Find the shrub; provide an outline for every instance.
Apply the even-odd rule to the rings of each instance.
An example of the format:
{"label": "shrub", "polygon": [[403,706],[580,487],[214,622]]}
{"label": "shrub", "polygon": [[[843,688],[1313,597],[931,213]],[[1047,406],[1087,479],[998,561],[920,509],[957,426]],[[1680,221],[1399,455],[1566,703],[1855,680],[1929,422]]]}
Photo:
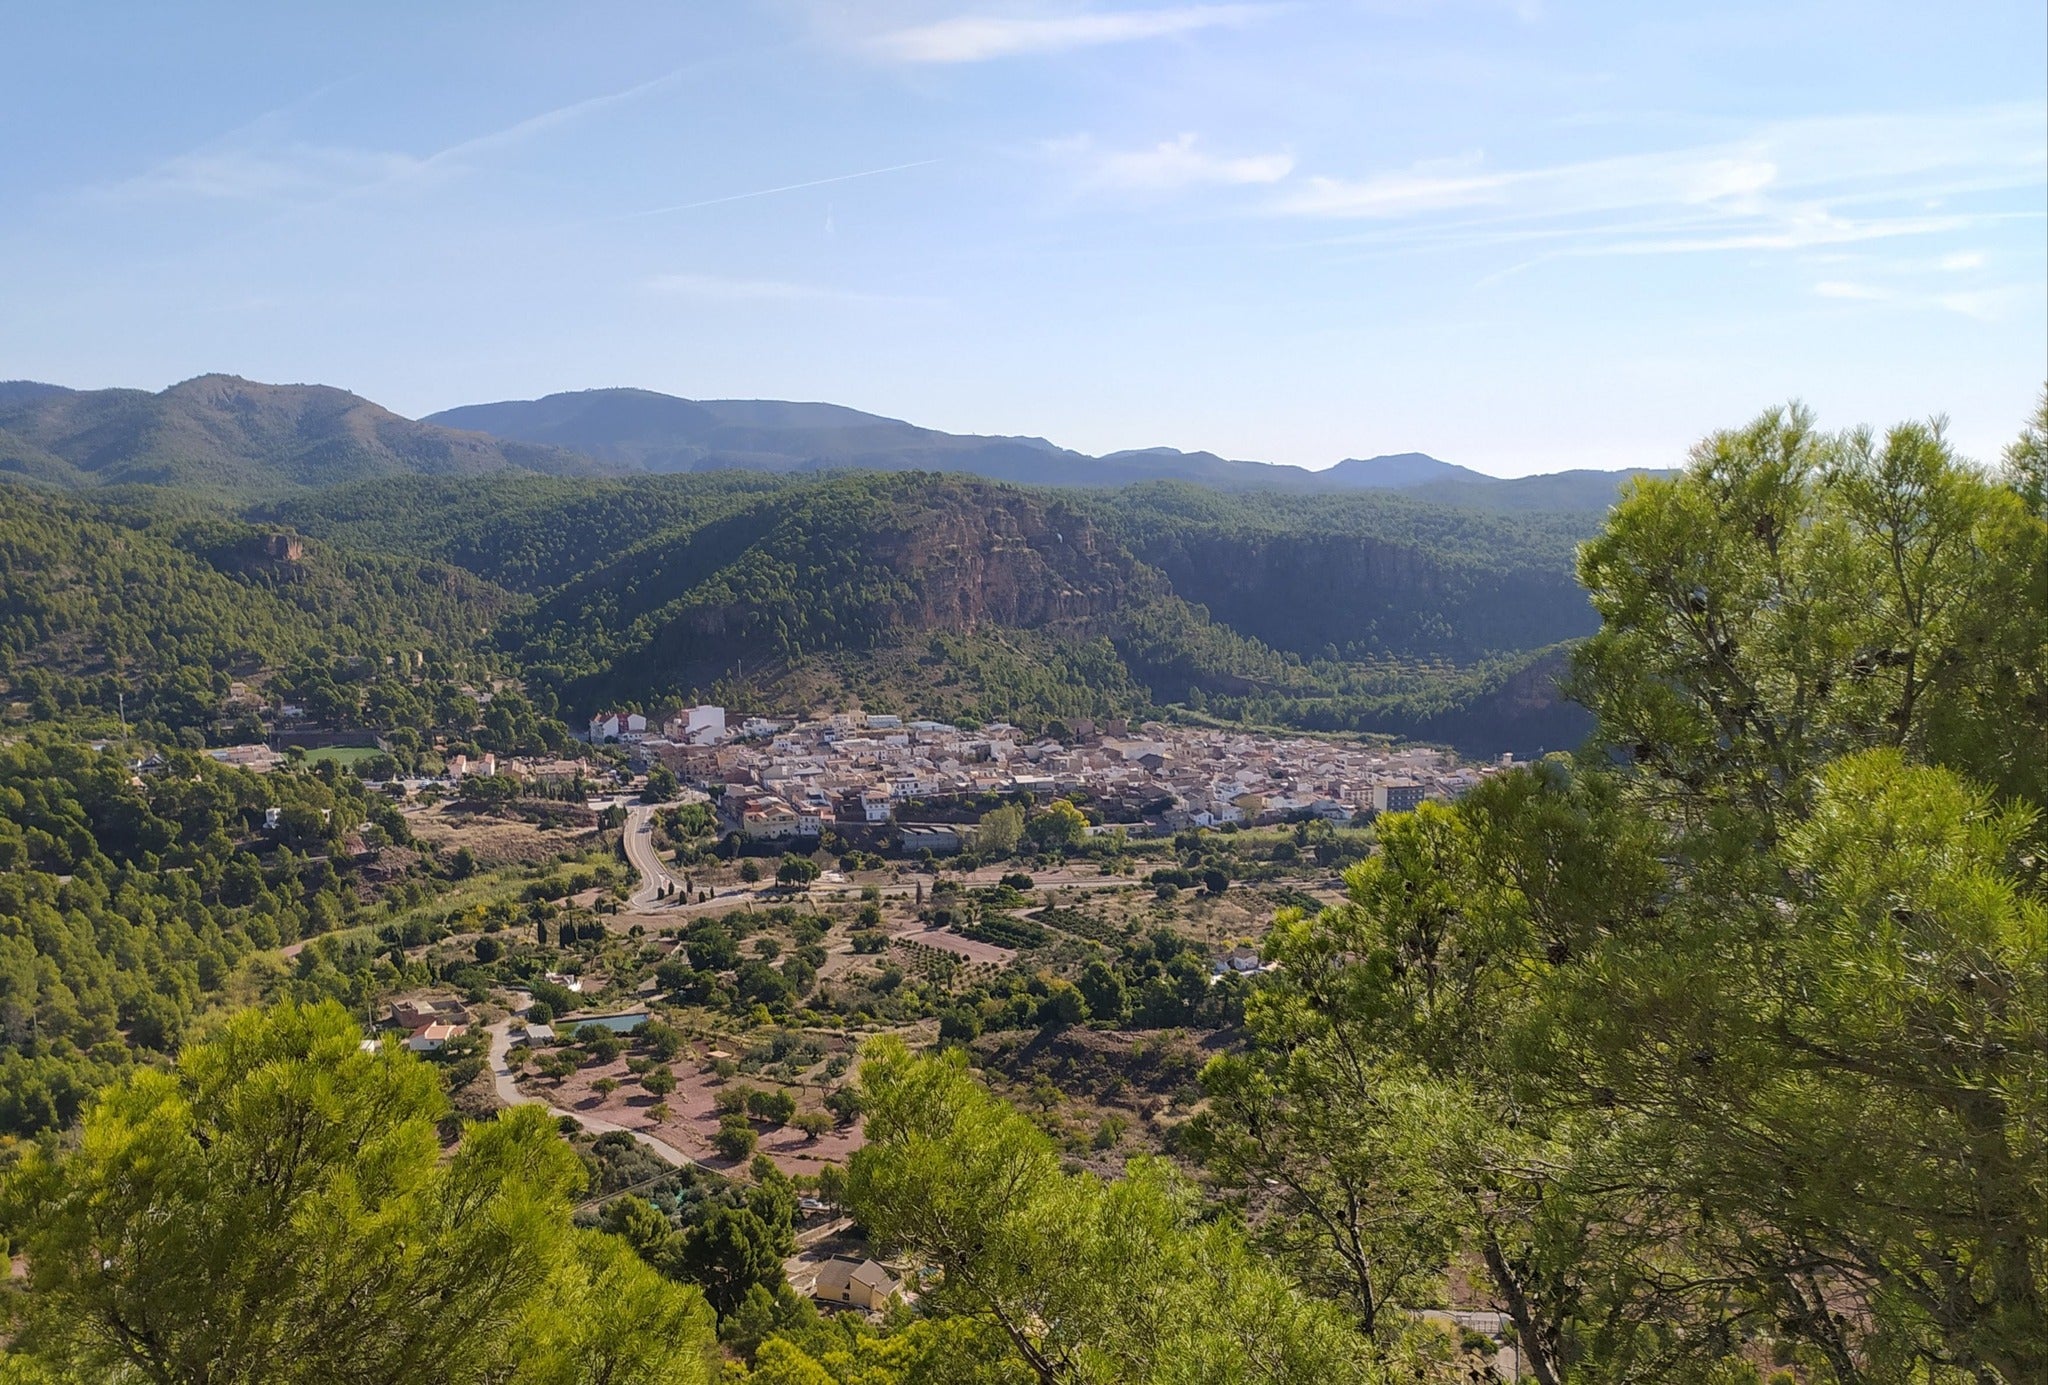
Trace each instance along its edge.
{"label": "shrub", "polygon": [[1104,1118],[1099,1124],[1092,1140],[1093,1149],[1103,1151],[1113,1148],[1122,1137],[1127,1127],[1127,1121],[1121,1115],[1111,1115]]}
{"label": "shrub", "polygon": [[726,1158],[737,1161],[753,1155],[759,1140],[745,1116],[736,1114],[728,1114],[721,1119],[713,1140],[714,1147]]}
{"label": "shrub", "polygon": [[660,1021],[649,1021],[636,1032],[636,1037],[645,1044],[653,1055],[664,1062],[672,1060],[678,1056],[682,1048],[682,1036],[671,1026]]}
{"label": "shrub", "polygon": [[835,1089],[825,1097],[825,1106],[841,1124],[850,1124],[859,1117],[862,1108],[860,1096],[855,1088],[849,1086]]}
{"label": "shrub", "polygon": [[757,1090],[749,1095],[746,1102],[746,1108],[749,1115],[777,1126],[786,1125],[796,1115],[796,1100],[789,1092],[777,1090]]}

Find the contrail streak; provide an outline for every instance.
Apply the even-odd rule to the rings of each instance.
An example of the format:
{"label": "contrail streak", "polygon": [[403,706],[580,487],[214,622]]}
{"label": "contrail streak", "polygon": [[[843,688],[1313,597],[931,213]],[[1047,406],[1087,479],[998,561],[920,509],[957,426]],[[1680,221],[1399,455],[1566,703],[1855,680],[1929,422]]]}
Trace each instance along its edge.
{"label": "contrail streak", "polygon": [[622,215],[613,220],[633,219],[685,211],[859,179],[935,164],[943,160],[933,158],[852,173],[734,194],[688,203],[654,208]]}

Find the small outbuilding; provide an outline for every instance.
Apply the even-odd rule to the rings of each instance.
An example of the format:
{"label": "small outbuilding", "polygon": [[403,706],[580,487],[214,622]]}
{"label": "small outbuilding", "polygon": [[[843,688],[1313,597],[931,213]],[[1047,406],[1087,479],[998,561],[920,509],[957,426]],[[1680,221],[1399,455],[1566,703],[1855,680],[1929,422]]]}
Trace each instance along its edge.
{"label": "small outbuilding", "polygon": [[821,1266],[812,1289],[812,1298],[823,1303],[857,1307],[870,1311],[880,1311],[886,1307],[890,1298],[900,1291],[900,1283],[875,1260],[835,1257]]}

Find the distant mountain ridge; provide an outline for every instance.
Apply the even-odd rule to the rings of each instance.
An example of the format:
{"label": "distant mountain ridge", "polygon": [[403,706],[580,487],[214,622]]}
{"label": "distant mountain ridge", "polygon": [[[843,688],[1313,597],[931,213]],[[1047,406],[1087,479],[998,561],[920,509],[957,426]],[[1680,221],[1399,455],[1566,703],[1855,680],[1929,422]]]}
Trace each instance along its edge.
{"label": "distant mountain ridge", "polygon": [[[1158,480],[1182,480],[1226,490],[1324,491],[1502,485],[1500,479],[1417,452],[1343,461],[1323,471],[1157,447],[1090,456],[1035,437],[955,435],[837,405],[753,400],[690,400],[646,390],[620,388],[558,393],[538,399],[463,406],[426,416],[424,422],[575,450],[626,469],[665,472],[737,468],[796,472],[840,468],[955,471],[1013,483],[1064,486],[1118,486]],[[1548,491],[1541,484],[1521,487],[1511,508],[1544,508]],[[1595,509],[1611,501],[1624,473],[1563,473],[1607,478]],[[1561,489],[1581,509],[1586,486],[1571,482]]]}
{"label": "distant mountain ridge", "polygon": [[1316,475],[1334,486],[1403,489],[1419,485],[1452,482],[1492,483],[1499,479],[1466,467],[1448,463],[1418,451],[1363,459],[1347,459]]}
{"label": "distant mountain ridge", "polygon": [[569,475],[597,474],[606,469],[586,457],[566,450],[463,432],[409,420],[347,391],[319,385],[269,385],[224,375],[205,375],[156,393],[124,389],[81,391],[23,381],[0,383],[0,472],[74,488],[127,484],[213,486],[242,492],[312,487],[399,475],[476,475],[505,469]]}
{"label": "distant mountain ridge", "polygon": [[1064,487],[1114,487],[1177,480],[1225,491],[1309,494],[1392,490],[1447,505],[1508,511],[1604,511],[1629,473],[1590,471],[1502,480],[1416,452],[1344,461],[1322,471],[1160,447],[1089,456],[1038,437],[952,434],[834,404],[775,400],[693,400],[640,389],[601,389],[458,407],[412,421],[348,391],[320,385],[271,385],[227,375],[204,375],[157,393],[127,389],[79,390],[31,381],[0,382],[0,474],[68,488],[131,484],[203,486],[258,495],[408,475],[461,477],[511,470],[565,476],[637,475],[732,470],[802,474],[844,469],[948,472],[1019,484]]}

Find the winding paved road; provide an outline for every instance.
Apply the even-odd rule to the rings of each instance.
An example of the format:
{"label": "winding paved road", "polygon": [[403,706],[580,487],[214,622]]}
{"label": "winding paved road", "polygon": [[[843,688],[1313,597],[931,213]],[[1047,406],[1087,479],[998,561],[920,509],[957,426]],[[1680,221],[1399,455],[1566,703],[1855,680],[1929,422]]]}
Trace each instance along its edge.
{"label": "winding paved road", "polygon": [[[641,886],[627,901],[633,912],[654,913],[672,906],[672,902],[657,899],[658,891],[675,882],[660,861],[653,844],[652,825],[655,807],[651,805],[628,806],[623,830],[627,859],[641,875]],[[677,894],[675,901],[680,902],[683,897]]]}
{"label": "winding paved road", "polygon": [[698,1161],[671,1144],[647,1132],[622,1126],[588,1114],[558,1107],[520,1089],[508,1062],[512,1019],[508,1018],[486,1028],[489,1040],[488,1055],[497,1095],[508,1106],[539,1104],[557,1117],[568,1117],[578,1122],[585,1130],[600,1134],[615,1132],[626,1133],[670,1165],[681,1168],[696,1165]]}

